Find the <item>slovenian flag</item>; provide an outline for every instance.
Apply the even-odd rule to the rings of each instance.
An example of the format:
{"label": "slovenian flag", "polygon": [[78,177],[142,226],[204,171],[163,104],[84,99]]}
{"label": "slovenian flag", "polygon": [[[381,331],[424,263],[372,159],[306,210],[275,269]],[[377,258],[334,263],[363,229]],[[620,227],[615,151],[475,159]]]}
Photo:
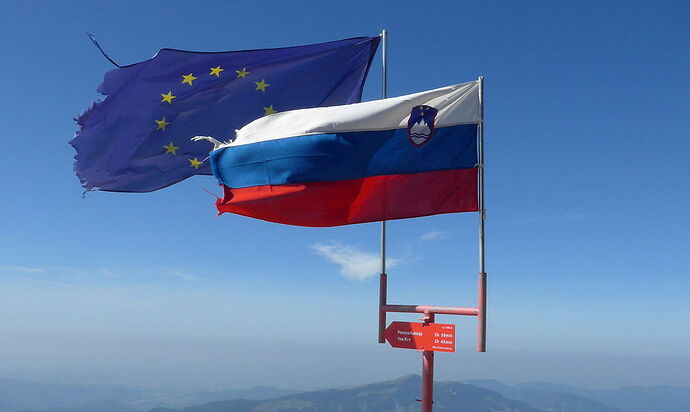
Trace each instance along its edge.
{"label": "slovenian flag", "polygon": [[239,129],[235,141],[216,145],[210,156],[212,171],[223,187],[223,197],[218,199],[216,205],[220,213],[228,212],[279,223],[304,226],[332,226],[478,210],[477,185],[478,160],[477,134],[481,116],[478,81],[466,83],[399,97],[346,105],[296,110],[273,114],[254,121]]}

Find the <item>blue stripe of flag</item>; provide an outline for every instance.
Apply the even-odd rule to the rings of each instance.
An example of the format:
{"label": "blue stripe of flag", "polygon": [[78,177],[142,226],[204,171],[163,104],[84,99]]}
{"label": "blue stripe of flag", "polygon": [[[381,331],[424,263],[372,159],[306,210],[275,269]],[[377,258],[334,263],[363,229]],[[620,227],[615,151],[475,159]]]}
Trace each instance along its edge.
{"label": "blue stripe of flag", "polygon": [[347,180],[375,176],[473,168],[477,163],[477,124],[469,124],[436,128],[433,137],[423,146],[414,145],[408,138],[406,129],[311,135],[280,139],[220,149],[211,153],[211,163],[220,182],[231,188]]}

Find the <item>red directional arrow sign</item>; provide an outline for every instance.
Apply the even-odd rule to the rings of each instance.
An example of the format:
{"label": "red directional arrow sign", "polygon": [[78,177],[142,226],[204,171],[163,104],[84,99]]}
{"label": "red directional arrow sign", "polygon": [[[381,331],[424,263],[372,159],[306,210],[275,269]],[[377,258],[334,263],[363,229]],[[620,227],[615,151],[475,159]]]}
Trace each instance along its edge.
{"label": "red directional arrow sign", "polygon": [[392,322],[385,331],[384,336],[391,346],[398,348],[403,348],[432,351],[455,352],[455,325],[447,324],[400,322]]}

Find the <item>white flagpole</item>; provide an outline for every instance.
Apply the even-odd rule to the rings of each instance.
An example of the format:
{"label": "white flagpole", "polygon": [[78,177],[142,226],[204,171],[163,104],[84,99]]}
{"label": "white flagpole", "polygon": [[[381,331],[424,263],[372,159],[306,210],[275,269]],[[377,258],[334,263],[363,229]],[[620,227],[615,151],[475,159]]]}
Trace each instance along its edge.
{"label": "white flagpole", "polygon": [[[381,34],[382,40],[382,98],[387,98],[387,30],[383,29]],[[381,273],[386,275],[386,221],[381,221]]]}
{"label": "white flagpole", "polygon": [[[387,285],[386,262],[386,221],[381,221],[381,244],[380,248],[381,266],[380,278],[379,325],[379,334],[378,339],[379,343],[385,343],[384,332],[386,325],[386,313],[383,309],[383,306],[387,304]],[[382,50],[382,97],[387,98],[387,30],[383,29],[381,34]]]}
{"label": "white flagpole", "polygon": [[484,202],[484,82],[482,75],[478,79],[479,83],[479,94],[480,112],[481,120],[479,124],[478,149],[478,160],[479,164],[478,173],[478,198],[479,220],[479,269],[478,290],[479,294],[478,299],[478,331],[477,348],[479,352],[486,352],[486,289],[487,277],[485,269],[485,226],[486,212]]}

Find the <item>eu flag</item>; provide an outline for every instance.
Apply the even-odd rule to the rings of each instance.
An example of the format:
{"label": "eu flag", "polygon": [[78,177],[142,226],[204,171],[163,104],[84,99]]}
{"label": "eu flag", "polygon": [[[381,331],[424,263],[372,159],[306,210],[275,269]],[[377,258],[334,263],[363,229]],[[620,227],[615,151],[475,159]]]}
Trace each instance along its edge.
{"label": "eu flag", "polygon": [[109,71],[97,91],[107,97],[96,103],[76,120],[80,129],[70,143],[76,150],[74,169],[85,189],[121,192],[149,192],[171,185],[197,174],[212,175],[208,160],[209,143],[189,141],[191,137],[199,135],[213,136],[221,140],[232,140],[237,129],[260,117],[287,110],[354,103],[361,100],[362,89],[380,37],[359,37],[338,41],[294,47],[233,52],[193,52],[162,48],[152,59]]}

